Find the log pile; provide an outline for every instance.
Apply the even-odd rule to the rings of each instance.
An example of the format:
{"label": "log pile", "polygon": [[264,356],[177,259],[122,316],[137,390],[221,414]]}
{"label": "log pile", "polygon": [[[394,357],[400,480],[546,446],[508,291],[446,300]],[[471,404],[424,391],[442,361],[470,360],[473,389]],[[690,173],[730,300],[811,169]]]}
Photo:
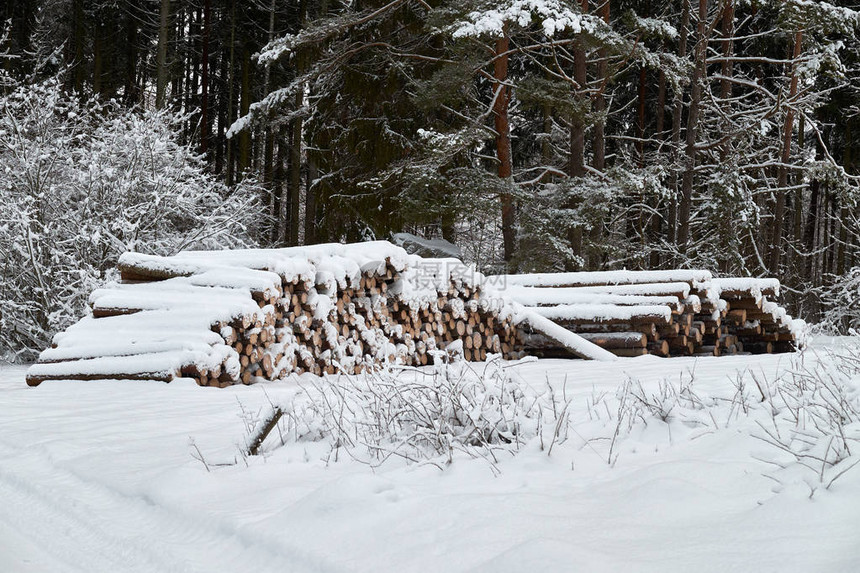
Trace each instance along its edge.
{"label": "log pile", "polygon": [[[495,285],[503,285],[509,297],[617,356],[628,357],[649,354],[661,356],[685,356],[788,352],[796,349],[799,321],[794,321],[774,300],[779,296],[779,282],[774,279],[724,278],[716,279],[707,270],[673,270],[669,271],[620,271],[492,276]],[[566,357],[570,353],[551,340],[523,325],[524,352],[547,357]]]}
{"label": "log pile", "polygon": [[352,374],[387,363],[421,366],[446,357],[444,350],[460,354],[467,360],[484,360],[491,352],[510,358],[520,357],[519,331],[509,305],[487,295],[481,283],[483,277],[459,261],[448,259],[423,259],[385,242],[350,245],[326,245],[293,249],[184,253],[170,258],[128,253],[118,263],[122,281],[90,295],[91,314],[59,335],[28,372],[27,383],[33,386],[50,379],[150,379],[168,381],[179,377],[195,379],[199,385],[221,387],[283,378],[291,373]]}
{"label": "log pile", "polygon": [[485,277],[456,259],[423,259],[385,241],[347,245],[334,244],[271,250],[189,251],[168,258],[127,252],[119,260],[120,281],[90,294],[90,314],[54,338],[52,345],[27,372],[27,383],[33,387],[45,380],[82,380],[115,379],[168,381],[190,377],[200,385],[221,387],[280,379],[292,374],[355,374],[389,364],[423,366],[458,355],[469,361],[483,361],[491,354],[514,359],[526,354],[603,360],[652,354],[662,356],[779,352],[793,351],[796,344],[796,324],[774,300],[779,294],[779,282],[767,279],[714,279],[708,271],[569,273]]}

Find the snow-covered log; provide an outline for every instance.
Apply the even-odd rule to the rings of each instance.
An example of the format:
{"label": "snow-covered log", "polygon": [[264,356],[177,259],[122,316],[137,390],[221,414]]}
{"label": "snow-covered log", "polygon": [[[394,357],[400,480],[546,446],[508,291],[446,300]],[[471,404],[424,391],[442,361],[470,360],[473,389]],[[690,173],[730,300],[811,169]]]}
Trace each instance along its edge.
{"label": "snow-covered log", "polygon": [[672,319],[672,313],[670,307],[657,305],[645,306],[618,306],[610,304],[573,304],[571,305],[559,305],[551,307],[539,307],[530,309],[544,317],[564,325],[581,324],[643,324],[668,325]]}
{"label": "snow-covered log", "polygon": [[[713,278],[708,271],[670,270],[666,271],[617,271],[574,273],[548,273],[491,277],[489,281],[516,301],[531,307],[534,311],[618,355],[632,356],[647,352],[658,355],[718,355],[742,352],[745,343],[769,341],[774,344],[752,347],[775,351],[791,350],[797,339],[797,329],[783,308],[766,298],[778,296],[779,284],[775,279],[734,278]],[[565,355],[566,351],[541,335],[524,332],[525,349],[546,356]],[[645,336],[644,346],[618,348],[614,336],[635,330]]]}
{"label": "snow-covered log", "polygon": [[767,298],[778,293],[778,282],[768,279],[713,279],[707,271],[620,271],[487,277],[455,258],[421,258],[385,241],[346,245],[332,244],[277,249],[247,249],[215,252],[187,251],[167,258],[128,252],[119,259],[122,281],[96,290],[89,296],[91,314],[58,335],[27,374],[31,386],[50,379],[146,379],[168,381],[183,376],[203,385],[218,386],[283,378],[292,373],[357,373],[389,363],[420,366],[446,359],[445,348],[453,348],[467,360],[479,361],[494,353],[513,359],[525,353],[610,360],[618,356],[727,354],[744,350],[781,351],[793,349],[799,328],[782,307]]}
{"label": "snow-covered log", "polygon": [[704,270],[682,270],[638,271],[608,271],[586,272],[550,273],[540,273],[513,275],[503,275],[492,277],[495,282],[511,285],[542,287],[579,287],[617,285],[629,285],[658,283],[681,282],[691,284],[708,282],[712,280],[711,272]]}
{"label": "snow-covered log", "polygon": [[32,386],[49,379],[150,379],[168,381],[180,377],[190,377],[202,385],[220,386],[281,378],[291,373],[355,373],[387,363],[425,365],[444,355],[437,353],[456,340],[466,360],[484,360],[491,352],[519,358],[522,349],[508,299],[487,296],[482,287],[483,276],[456,259],[421,259],[386,241],[348,245],[335,244],[273,250],[257,249],[212,252],[192,251],[165,258],[128,252],[119,259],[123,281],[94,291],[89,299],[92,314],[58,335],[29,372],[28,381]]}
{"label": "snow-covered log", "polygon": [[597,360],[610,361],[616,358],[613,354],[537,313],[532,308],[520,307],[517,319],[518,324],[526,323],[531,329],[544,335],[557,342],[562,347],[578,357]]}

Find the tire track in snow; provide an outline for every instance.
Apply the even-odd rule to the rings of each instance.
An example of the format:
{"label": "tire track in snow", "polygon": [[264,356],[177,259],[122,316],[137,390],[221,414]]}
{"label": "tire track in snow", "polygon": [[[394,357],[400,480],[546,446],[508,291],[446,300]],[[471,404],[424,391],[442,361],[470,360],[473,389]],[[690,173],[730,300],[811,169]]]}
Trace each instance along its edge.
{"label": "tire track in snow", "polygon": [[[62,571],[77,572],[117,571],[166,572],[225,571],[289,571],[302,572],[335,571],[332,566],[298,549],[284,547],[283,539],[240,531],[226,520],[204,516],[195,519],[175,510],[156,504],[144,496],[131,496],[101,483],[83,478],[53,462],[47,452],[40,448],[25,450],[0,441],[0,522],[65,567]],[[23,476],[40,476],[37,483]]]}

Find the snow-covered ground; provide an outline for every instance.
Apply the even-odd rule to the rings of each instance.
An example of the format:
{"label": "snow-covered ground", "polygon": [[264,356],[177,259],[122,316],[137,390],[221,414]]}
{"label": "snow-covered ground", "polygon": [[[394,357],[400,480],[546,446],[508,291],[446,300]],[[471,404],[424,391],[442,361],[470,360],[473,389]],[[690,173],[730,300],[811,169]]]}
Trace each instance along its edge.
{"label": "snow-covered ground", "polygon": [[[649,356],[606,363],[544,359],[506,369],[511,379],[540,393],[549,385],[569,406],[571,425],[549,455],[535,438],[514,455],[498,453],[498,464],[461,454],[445,469],[393,460],[374,468],[342,455],[332,462],[325,442],[268,443],[268,454],[245,461],[238,453],[247,436],[247,415],[266,410],[270,401],[287,403],[309,379],[223,389],[201,388],[189,383],[99,382],[50,382],[28,389],[21,366],[0,368],[0,571],[149,571],[482,571],[846,571],[860,571],[860,466],[838,475],[860,457],[854,451],[836,466],[820,468],[814,457],[835,455],[834,440],[817,450],[793,443],[801,458],[764,441],[772,431],[790,441],[784,420],[796,411],[774,397],[762,404],[752,373],[768,394],[795,372],[820,373],[834,360],[823,353],[832,348],[857,355],[857,344],[846,339],[820,339],[801,357],[786,355],[662,359]],[[855,370],[840,377],[849,409],[857,404],[860,380]],[[858,422],[845,421],[846,443],[860,450]],[[827,440],[810,431],[807,441]],[[739,372],[745,372],[743,389],[738,389]]]}

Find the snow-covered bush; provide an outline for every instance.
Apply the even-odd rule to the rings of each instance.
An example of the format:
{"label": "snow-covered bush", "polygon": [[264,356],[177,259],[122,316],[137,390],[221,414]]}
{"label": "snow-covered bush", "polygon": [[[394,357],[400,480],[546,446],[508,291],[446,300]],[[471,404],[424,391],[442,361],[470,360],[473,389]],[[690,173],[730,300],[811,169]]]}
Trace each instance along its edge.
{"label": "snow-covered bush", "polygon": [[91,289],[109,276],[119,254],[131,250],[167,255],[183,248],[205,248],[248,245],[254,242],[258,192],[250,182],[229,191],[207,172],[201,159],[181,141],[175,123],[181,120],[164,111],[122,111],[111,102],[83,101],[63,93],[59,79],[52,79],[42,83],[20,86],[0,98],[0,251],[0,355],[25,360],[47,345],[52,334],[80,316]]}
{"label": "snow-covered bush", "polygon": [[819,323],[820,328],[834,332],[845,333],[851,330],[860,331],[860,267],[854,267],[844,275],[836,278],[832,285],[822,287],[818,289],[823,309],[822,317]]}

